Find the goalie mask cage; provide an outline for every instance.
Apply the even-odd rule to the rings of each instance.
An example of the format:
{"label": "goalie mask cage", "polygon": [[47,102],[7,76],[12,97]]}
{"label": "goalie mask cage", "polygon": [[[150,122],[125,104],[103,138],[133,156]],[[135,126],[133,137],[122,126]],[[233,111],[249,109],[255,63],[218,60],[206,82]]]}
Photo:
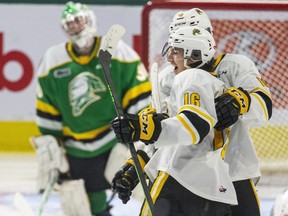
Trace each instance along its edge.
{"label": "goalie mask cage", "polygon": [[[220,53],[236,53],[245,55],[255,62],[260,72],[263,79],[267,84],[271,91],[273,102],[273,112],[272,117],[267,125],[261,128],[255,128],[251,129],[252,136],[261,164],[261,170],[263,175],[278,172],[278,174],[288,173],[288,84],[288,3],[274,2],[212,2],[190,2],[154,1],[147,4],[144,8],[142,14],[142,40],[143,44],[142,51],[142,57],[147,69],[151,66],[153,62],[157,62],[161,70],[161,65],[165,64],[161,55],[162,48],[168,38],[168,27],[174,15],[181,10],[187,10],[193,8],[199,8],[204,10],[210,18],[213,28],[213,32],[217,48],[216,56]],[[285,178],[286,186],[288,185],[287,178]]]}

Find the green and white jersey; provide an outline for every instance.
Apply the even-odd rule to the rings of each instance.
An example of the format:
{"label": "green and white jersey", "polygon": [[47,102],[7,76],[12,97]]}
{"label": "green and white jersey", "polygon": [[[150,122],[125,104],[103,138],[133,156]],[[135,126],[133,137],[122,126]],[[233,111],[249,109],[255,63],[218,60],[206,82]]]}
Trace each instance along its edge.
{"label": "green and white jersey", "polygon": [[[37,124],[42,134],[51,134],[62,139],[66,148],[67,153],[79,157],[91,157],[96,156],[112,148],[116,143],[114,132],[110,128],[110,123],[116,116],[116,112],[104,76],[98,57],[99,48],[102,40],[101,36],[95,39],[95,45],[93,50],[89,56],[77,56],[73,50],[71,42],[60,44],[49,48],[44,55],[39,67],[38,74],[37,97]],[[148,106],[151,92],[151,86],[148,79],[148,75],[146,70],[135,51],[122,41],[120,41],[112,58],[110,66],[111,76],[118,96],[124,110],[124,112],[137,113],[146,106]]]}

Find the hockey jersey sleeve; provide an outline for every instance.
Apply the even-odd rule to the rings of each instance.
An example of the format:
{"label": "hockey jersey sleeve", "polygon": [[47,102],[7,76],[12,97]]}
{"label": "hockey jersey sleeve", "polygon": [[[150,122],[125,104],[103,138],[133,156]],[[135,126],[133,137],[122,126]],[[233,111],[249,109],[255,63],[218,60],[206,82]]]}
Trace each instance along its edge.
{"label": "hockey jersey sleeve", "polygon": [[40,63],[38,70],[37,80],[36,95],[36,123],[40,132],[43,134],[50,134],[60,138],[63,137],[62,130],[63,126],[61,113],[55,105],[54,100],[56,99],[51,97],[51,92],[53,95],[54,90],[49,81],[50,80],[49,69],[47,65],[47,61],[49,61],[49,56],[47,53],[43,57]]}
{"label": "hockey jersey sleeve", "polygon": [[157,142],[155,144],[156,148],[158,148],[173,144],[189,145],[198,144],[205,138],[214,126],[217,118],[216,115],[214,98],[223,92],[225,84],[208,73],[199,69],[192,69],[179,73],[181,74],[176,75],[172,87],[171,94],[169,100],[169,106],[172,111],[170,114],[171,118],[161,121],[162,131]]}
{"label": "hockey jersey sleeve", "polygon": [[230,86],[241,87],[249,92],[251,99],[251,105],[249,111],[241,116],[239,117],[243,120],[250,126],[255,127],[261,126],[265,123],[271,118],[272,114],[272,98],[268,87],[262,79],[260,74],[256,66],[253,61],[246,57],[242,55],[231,54],[227,54],[223,59],[220,64],[222,69],[218,75],[225,83],[229,83]]}

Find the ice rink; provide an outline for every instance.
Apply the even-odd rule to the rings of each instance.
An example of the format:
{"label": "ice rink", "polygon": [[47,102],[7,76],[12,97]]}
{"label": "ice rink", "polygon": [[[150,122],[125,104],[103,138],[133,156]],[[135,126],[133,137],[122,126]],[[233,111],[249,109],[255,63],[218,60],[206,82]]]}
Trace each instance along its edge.
{"label": "ice rink", "polygon": [[[36,172],[37,166],[35,154],[0,154],[0,216],[23,216],[23,214],[17,209],[13,202],[14,197],[17,192],[20,192],[23,196],[25,200],[36,215],[37,209],[41,201],[41,195],[37,194],[35,189],[36,179]],[[126,205],[122,204],[120,200],[115,196],[111,202],[113,207],[111,213],[115,216],[137,216],[142,203],[134,199],[130,200]],[[263,187],[258,187],[257,189],[259,194],[262,216],[270,216],[270,212],[273,204],[275,196],[283,190],[283,188]],[[43,216],[63,216],[60,206],[58,192],[53,192],[46,205]],[[33,214],[24,215],[25,216],[32,216]]]}

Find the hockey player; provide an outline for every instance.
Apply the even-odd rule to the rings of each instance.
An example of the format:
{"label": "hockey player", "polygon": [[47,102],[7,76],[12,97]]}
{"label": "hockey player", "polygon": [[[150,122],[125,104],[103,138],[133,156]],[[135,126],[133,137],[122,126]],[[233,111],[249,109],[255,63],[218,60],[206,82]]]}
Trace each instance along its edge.
{"label": "hockey player", "polygon": [[[114,134],[110,127],[110,121],[115,118],[116,114],[101,67],[98,57],[99,48],[103,40],[102,36],[95,36],[96,29],[95,16],[92,10],[84,4],[68,2],[61,16],[61,25],[69,40],[68,42],[53,46],[47,50],[42,59],[38,70],[37,105],[37,124],[43,136],[32,138],[39,159],[38,180],[38,189],[43,190],[57,178],[59,171],[61,176],[66,175],[72,180],[84,179],[85,190],[81,186],[81,182],[74,184],[66,190],[63,183],[60,191],[62,207],[65,214],[71,216],[87,216],[92,214],[97,216],[110,215],[105,190],[111,188],[110,183],[104,178],[104,172],[107,168],[106,163],[112,149],[117,142]],[[147,72],[136,52],[122,41],[120,41],[111,62],[111,75],[125,112],[137,113],[149,104],[151,89]],[[90,201],[87,205],[86,200],[87,194]],[[87,211],[86,206],[91,206]]]}
{"label": "hockey player", "polygon": [[[168,105],[168,118],[158,113],[152,108],[142,110],[138,115],[128,114],[123,118],[117,118],[112,122],[112,126],[119,142],[126,143],[140,140],[148,145],[154,145],[157,150],[148,162],[147,156],[142,151],[138,151],[139,156],[146,173],[153,182],[150,193],[154,204],[155,215],[160,216],[175,215],[179,216],[183,215],[196,216],[200,215],[211,216],[218,216],[231,215],[230,205],[237,204],[236,194],[230,177],[228,173],[228,167],[221,158],[225,155],[224,143],[217,145],[213,141],[215,134],[213,128],[217,120],[214,99],[225,91],[226,87],[224,83],[200,67],[210,62],[215,52],[215,43],[211,34],[207,31],[198,27],[183,27],[169,36],[169,50],[175,75],[169,97],[166,101]],[[121,170],[116,174],[112,184],[113,188],[125,202],[129,199],[129,194],[138,182],[132,162],[128,160]],[[140,215],[150,215],[147,203],[144,201]],[[237,96],[247,102],[247,98],[245,94]]]}
{"label": "hockey player", "polygon": [[[237,193],[238,205],[232,207],[233,215],[240,216],[255,216],[260,215],[260,211],[258,197],[252,179],[259,179],[260,173],[259,161],[255,150],[251,136],[249,133],[248,126],[261,126],[267,122],[271,117],[272,113],[272,102],[270,93],[266,84],[264,83],[258,70],[253,62],[245,56],[236,54],[219,55],[215,60],[213,66],[208,70],[213,73],[229,87],[235,87],[239,89],[233,89],[237,95],[247,91],[249,92],[250,99],[245,112],[240,112],[239,106],[235,106],[233,94],[225,94],[217,98],[216,108],[218,121],[214,128],[220,131],[233,125],[230,132],[231,140],[226,153],[225,160],[229,165],[229,172]],[[196,25],[206,29],[213,33],[213,28],[208,17],[204,11],[198,8],[193,9],[176,13],[169,28],[170,33],[184,26]],[[159,75],[159,82],[161,98],[167,97],[171,88],[174,77],[173,68],[167,66]],[[164,100],[161,104],[165,105]]]}

